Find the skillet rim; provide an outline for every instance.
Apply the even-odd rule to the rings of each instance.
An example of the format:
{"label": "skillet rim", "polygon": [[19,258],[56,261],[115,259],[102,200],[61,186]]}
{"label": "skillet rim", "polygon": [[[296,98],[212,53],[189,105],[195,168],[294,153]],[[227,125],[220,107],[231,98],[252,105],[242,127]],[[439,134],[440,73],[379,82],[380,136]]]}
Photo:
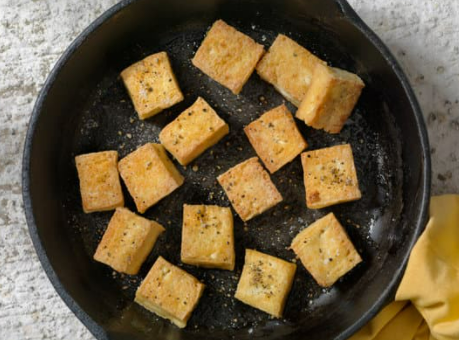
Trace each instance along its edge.
{"label": "skillet rim", "polygon": [[[67,291],[60,281],[47,256],[39,235],[33,212],[33,207],[30,190],[30,167],[33,143],[36,127],[42,112],[42,107],[50,90],[59,74],[67,62],[91,34],[116,14],[138,0],[123,0],[108,9],[78,35],[60,57],[49,74],[36,100],[29,122],[24,145],[22,163],[22,194],[27,225],[31,239],[38,257],[43,268],[55,290],[68,307],[97,340],[110,340],[109,334],[81,308]],[[429,142],[427,131],[421,108],[407,77],[394,56],[378,36],[370,29],[349,4],[346,0],[330,0],[336,3],[343,16],[343,19],[347,20],[361,32],[370,43],[374,45],[393,71],[401,84],[410,105],[413,111],[418,135],[420,136],[422,154],[422,172],[421,176],[422,194],[420,200],[420,214],[416,221],[413,236],[408,244],[410,251],[424,229],[427,222],[431,188],[431,162]],[[401,264],[394,274],[387,289],[383,293],[373,304],[372,308],[368,310],[350,327],[342,331],[336,340],[346,339],[358,330],[379,312],[388,301],[394,298],[396,289],[401,279],[411,251],[404,253]]]}

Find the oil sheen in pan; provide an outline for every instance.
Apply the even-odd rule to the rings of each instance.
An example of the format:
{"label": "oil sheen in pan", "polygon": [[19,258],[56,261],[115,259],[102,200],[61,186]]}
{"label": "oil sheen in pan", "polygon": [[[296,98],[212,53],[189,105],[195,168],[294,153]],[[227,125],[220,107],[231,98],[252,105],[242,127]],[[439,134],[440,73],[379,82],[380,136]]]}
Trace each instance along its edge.
{"label": "oil sheen in pan", "polygon": [[[160,238],[138,275],[132,277],[114,272],[106,266],[93,262],[90,269],[95,279],[104,281],[111,291],[102,292],[108,305],[117,305],[116,310],[127,323],[140,314],[147,322],[136,322],[141,328],[153,322],[166,322],[133,303],[135,290],[159,254],[194,275],[206,284],[205,293],[188,323],[187,333],[208,328],[216,336],[245,328],[250,335],[260,335],[269,330],[271,334],[278,324],[285,325],[280,330],[286,333],[309,321],[311,315],[324,314],[342,301],[344,291],[356,289],[356,283],[370,266],[378,267],[387,255],[384,245],[402,207],[401,177],[401,150],[392,137],[399,134],[383,101],[369,83],[364,90],[358,106],[340,134],[332,135],[306,127],[302,121],[297,123],[311,150],[343,143],[352,144],[362,196],[360,201],[319,210],[306,209],[301,163],[299,157],[273,175],[272,179],[284,198],[282,203],[245,224],[235,214],[236,266],[235,272],[203,269],[181,264],[180,257],[182,204],[214,204],[224,206],[231,206],[216,180],[217,176],[241,161],[256,155],[244,134],[243,127],[266,111],[284,102],[283,97],[254,73],[239,96],[235,96],[193,67],[190,60],[203,38],[205,27],[199,27],[194,31],[169,31],[153,43],[146,40],[123,50],[122,57],[115,61],[83,106],[80,115],[64,128],[69,139],[63,147],[61,177],[60,178],[68,230],[76,253],[89,262],[112,214],[108,212],[85,215],[81,208],[77,177],[73,160],[75,155],[102,150],[118,150],[121,158],[146,142],[158,142],[159,131],[201,95],[230,126],[230,134],[185,168],[175,163],[186,179],[182,187],[146,212],[145,216],[161,223],[167,230]],[[283,319],[274,320],[264,313],[241,303],[233,298],[243,264],[245,248],[252,248],[295,262],[294,253],[287,249],[295,235],[312,222],[331,211],[335,212],[365,261],[328,290],[320,288],[299,262],[294,284],[286,305]],[[185,98],[183,102],[145,121],[139,121],[118,74],[123,68],[152,53],[164,50],[168,52]],[[278,32],[289,35],[332,65],[356,72],[365,80],[365,70],[354,64],[352,58],[337,47],[312,26],[310,35],[297,35],[289,30],[288,24],[276,24],[276,32],[257,25],[229,22],[268,48]],[[126,206],[135,211],[133,202],[124,187]],[[287,104],[292,112],[296,110],[291,104]],[[340,55],[339,60],[327,57]]]}

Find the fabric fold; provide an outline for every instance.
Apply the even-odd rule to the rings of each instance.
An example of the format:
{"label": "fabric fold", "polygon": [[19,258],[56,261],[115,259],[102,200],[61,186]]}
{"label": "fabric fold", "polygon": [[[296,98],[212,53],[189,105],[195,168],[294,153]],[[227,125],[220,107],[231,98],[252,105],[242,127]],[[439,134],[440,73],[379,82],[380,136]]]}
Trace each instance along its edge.
{"label": "fabric fold", "polygon": [[431,198],[430,207],[430,218],[425,230],[413,248],[403,278],[397,291],[395,301],[387,306],[372,320],[353,336],[349,340],[459,340],[459,195],[445,195]]}

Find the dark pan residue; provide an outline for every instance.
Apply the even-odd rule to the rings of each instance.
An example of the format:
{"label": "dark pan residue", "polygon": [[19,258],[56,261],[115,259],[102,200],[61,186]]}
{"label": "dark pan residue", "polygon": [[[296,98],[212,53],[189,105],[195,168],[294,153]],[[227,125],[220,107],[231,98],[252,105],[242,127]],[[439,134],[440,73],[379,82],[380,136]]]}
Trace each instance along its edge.
{"label": "dark pan residue", "polygon": [[[232,337],[236,339],[246,339],[256,336],[284,336],[300,330],[305,333],[333,318],[334,314],[352,302],[352,297],[360,293],[382,268],[394,241],[390,236],[399,225],[403,206],[403,182],[401,137],[392,112],[370,71],[347,51],[327,23],[303,20],[300,31],[295,22],[258,12],[251,20],[235,20],[229,15],[224,19],[268,48],[278,33],[284,33],[314,52],[332,65],[359,73],[367,85],[355,111],[340,134],[332,135],[306,127],[302,121],[296,121],[311,150],[343,143],[351,143],[363,196],[361,200],[320,210],[306,209],[301,163],[299,157],[271,177],[284,198],[282,203],[245,224],[235,214],[235,228],[237,264],[234,272],[204,269],[181,264],[180,255],[182,204],[213,204],[231,206],[216,180],[217,176],[243,160],[256,155],[243,132],[243,127],[266,111],[285,102],[284,98],[254,73],[239,96],[220,86],[191,65],[190,61],[211,21],[191,21],[186,25],[167,27],[122,45],[107,57],[104,73],[90,90],[90,95],[74,112],[63,128],[66,139],[62,144],[59,175],[63,225],[71,239],[71,243],[82,270],[92,279],[84,283],[90,291],[103,297],[105,308],[98,317],[102,324],[116,332],[128,326],[137,330],[140,340],[156,333],[168,339],[181,339],[187,336],[198,339]],[[113,212],[84,214],[81,207],[77,176],[73,158],[78,154],[106,150],[119,150],[120,158],[147,142],[158,142],[159,131],[199,96],[207,100],[230,126],[230,134],[185,168],[174,162],[187,180],[182,187],[146,212],[145,216],[162,224],[167,230],[160,238],[138,275],[132,277],[116,273],[109,268],[92,260],[92,256]],[[293,237],[312,222],[331,211],[335,212],[365,261],[328,290],[320,288],[299,262],[293,288],[286,305],[284,319],[274,320],[266,314],[239,302],[233,298],[244,260],[244,248],[252,248],[296,262],[293,252],[288,249]],[[159,254],[206,283],[206,290],[186,329],[181,333],[167,322],[133,303],[135,291]],[[139,120],[119,76],[121,69],[157,51],[167,51],[185,98],[183,102],[145,121]],[[127,208],[136,211],[133,202],[124,187]],[[296,108],[287,104],[294,114]]]}

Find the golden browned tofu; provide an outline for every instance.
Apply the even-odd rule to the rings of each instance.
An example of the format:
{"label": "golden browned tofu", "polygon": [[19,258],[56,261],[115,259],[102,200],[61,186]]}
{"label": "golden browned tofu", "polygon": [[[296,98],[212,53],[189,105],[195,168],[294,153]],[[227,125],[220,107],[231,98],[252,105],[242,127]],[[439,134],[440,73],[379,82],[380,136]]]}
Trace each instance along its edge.
{"label": "golden browned tofu", "polygon": [[283,200],[281,195],[270,178],[268,173],[259,162],[257,157],[253,157],[235,166],[216,178],[223,188],[233,207],[243,221],[247,221],[269,209]]}
{"label": "golden browned tofu", "polygon": [[149,56],[142,60],[130,66],[121,72],[121,76],[128,91],[140,119],[145,119],[155,115],[165,109],[170,107],[183,100],[184,98],[171,67],[171,65],[166,52],[160,52]]}
{"label": "golden browned tofu", "polygon": [[228,25],[223,20],[218,20],[212,26],[192,60],[193,65],[198,68],[207,75],[236,94],[240,92],[252,73],[257,63],[264,52],[263,46],[257,43],[251,38]]}
{"label": "golden browned tofu", "polygon": [[235,294],[235,298],[251,306],[261,310],[273,316],[278,318],[282,317],[285,303],[291,288],[296,270],[296,265],[292,263],[254,250],[246,249],[245,261],[242,273]]}
{"label": "golden browned tofu", "polygon": [[317,129],[323,129],[330,133],[339,133],[352,111],[357,102],[362,90],[365,86],[362,80],[356,75],[346,71],[318,64],[315,69],[312,82],[310,87],[296,114],[297,118],[302,120],[308,125]]}
{"label": "golden browned tofu", "polygon": [[137,215],[126,208],[117,208],[111,219],[100,243],[94,255],[94,259],[111,267],[115,270],[122,273],[133,275],[137,274],[141,266],[153,248],[159,235],[166,230],[159,224]]}
{"label": "golden browned tofu", "polygon": [[229,133],[229,127],[217,114],[203,98],[199,97],[193,105],[183,112],[173,121],[162,130],[159,136],[161,142],[168,151],[177,159],[180,164],[186,165],[196,158],[208,148],[214,145],[224,136]]}
{"label": "golden browned tofu", "polygon": [[300,259],[303,264],[321,287],[330,287],[340,278],[362,261],[360,256],[354,247],[347,234],[332,212],[313,223],[297,235],[292,242],[291,248]]}
{"label": "golden browned tofu", "polygon": [[289,101],[293,104],[298,107],[303,99],[311,83],[314,69],[317,64],[327,64],[306,49],[285,35],[279,34],[265,55],[258,64],[256,68],[257,72],[261,78],[271,84]]}
{"label": "golden browned tofu", "polygon": [[304,182],[306,193],[306,204],[309,209],[318,209],[337,204],[357,200],[361,198],[351,145],[345,144],[302,153],[301,156],[304,175]]}
{"label": "golden browned tofu", "polygon": [[138,211],[143,213],[150,207],[171,193],[183,184],[184,180],[182,176],[168,157],[163,146],[159,144],[147,143],[125,157],[119,162],[118,166],[121,176],[125,183],[127,188],[134,200]]}
{"label": "golden browned tofu", "polygon": [[233,216],[230,208],[221,207],[213,205],[189,205],[185,204],[183,208],[183,223],[182,232],[181,259],[183,263],[210,268],[217,268],[229,270],[233,270],[235,265],[234,237],[233,230]]}
{"label": "golden browned tofu", "polygon": [[79,180],[83,211],[87,213],[98,211],[103,211],[112,210],[118,207],[124,206],[124,199],[122,191],[117,167],[118,161],[118,155],[117,151],[105,151],[80,155],[75,157]]}
{"label": "golden browned tofu", "polygon": [[169,320],[177,326],[181,328],[186,327],[187,322],[198,303],[205,286],[192,275],[173,265],[160,256],[157,260],[136,292],[135,302],[161,317]]}
{"label": "golden browned tofu", "polygon": [[281,105],[267,112],[244,128],[244,130],[250,142],[267,169],[272,173],[274,173],[286,164],[290,162],[304,150],[307,146],[306,142],[299,131],[295,123],[292,115],[285,105]]}

